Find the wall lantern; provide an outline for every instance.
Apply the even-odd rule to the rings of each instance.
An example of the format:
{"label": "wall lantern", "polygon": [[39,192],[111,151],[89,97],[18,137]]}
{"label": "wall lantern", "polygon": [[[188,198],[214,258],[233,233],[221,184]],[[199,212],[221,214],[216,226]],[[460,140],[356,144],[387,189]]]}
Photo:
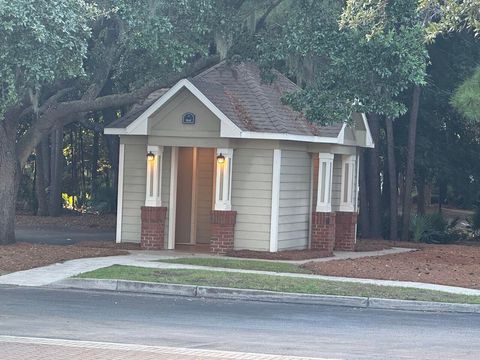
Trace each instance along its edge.
{"label": "wall lantern", "polygon": [[150,151],[151,152],[148,152],[147,156],[147,160],[150,161],[154,161],[155,159],[155,155],[154,153]]}
{"label": "wall lantern", "polygon": [[224,164],[225,162],[225,157],[224,155],[220,153],[217,157],[217,163],[220,164]]}

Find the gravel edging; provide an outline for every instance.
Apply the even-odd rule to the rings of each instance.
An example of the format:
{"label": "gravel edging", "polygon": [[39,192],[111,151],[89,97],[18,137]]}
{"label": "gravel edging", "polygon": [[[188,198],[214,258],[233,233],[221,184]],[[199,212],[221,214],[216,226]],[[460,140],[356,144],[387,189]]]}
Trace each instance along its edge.
{"label": "gravel edging", "polygon": [[151,294],[233,300],[257,301],[279,303],[296,304],[337,306],[363,308],[393,310],[435,312],[460,313],[480,313],[480,304],[467,304],[388,299],[347,296],[300,294],[257,290],[188,285],[158,283],[120,280],[107,280],[71,278],[52,283],[49,287],[56,288],[90,290],[98,290],[118,292]]}

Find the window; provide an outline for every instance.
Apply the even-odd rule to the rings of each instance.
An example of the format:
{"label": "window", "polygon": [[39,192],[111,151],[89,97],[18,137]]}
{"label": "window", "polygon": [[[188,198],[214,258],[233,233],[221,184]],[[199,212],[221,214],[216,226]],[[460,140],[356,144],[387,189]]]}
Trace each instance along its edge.
{"label": "window", "polygon": [[318,180],[317,201],[316,212],[332,212],[331,200],[332,178],[333,167],[333,163],[334,155],[329,153],[319,153]]}
{"label": "window", "polygon": [[[163,153],[163,147],[159,146],[148,146],[147,151],[147,168],[146,195],[145,206],[156,207],[162,206],[161,201],[162,175]],[[155,156],[151,157],[152,153]]]}
{"label": "window", "polygon": [[215,197],[215,210],[224,210],[228,211],[231,210],[231,193],[232,171],[232,167],[233,149],[217,149],[216,158],[216,174]]}
{"label": "window", "polygon": [[355,187],[356,169],[356,155],[342,155],[342,171],[341,196],[340,211],[354,212],[355,208],[355,200],[354,202],[356,192],[354,188]]}

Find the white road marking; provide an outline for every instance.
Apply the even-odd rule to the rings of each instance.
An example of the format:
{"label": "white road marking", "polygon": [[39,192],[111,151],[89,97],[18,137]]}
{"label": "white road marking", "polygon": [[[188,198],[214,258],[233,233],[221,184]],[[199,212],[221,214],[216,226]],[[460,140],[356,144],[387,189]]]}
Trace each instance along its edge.
{"label": "white road marking", "polygon": [[192,349],[186,348],[171,347],[116,343],[88,341],[57,339],[47,338],[25,337],[0,335],[0,343],[28,344],[71,347],[92,349],[113,350],[123,350],[143,352],[168,355],[178,355],[203,356],[221,359],[244,360],[340,360],[338,359],[332,359],[306,357],[275,355],[254,353],[235,352],[215,350]]}

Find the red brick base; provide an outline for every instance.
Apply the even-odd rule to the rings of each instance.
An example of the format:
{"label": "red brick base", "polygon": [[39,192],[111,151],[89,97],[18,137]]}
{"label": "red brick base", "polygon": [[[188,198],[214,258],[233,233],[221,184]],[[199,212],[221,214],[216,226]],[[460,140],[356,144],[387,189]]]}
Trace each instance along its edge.
{"label": "red brick base", "polygon": [[165,207],[141,207],[141,237],[140,248],[148,250],[164,250],[164,242],[167,208]]}
{"label": "red brick base", "polygon": [[335,243],[335,250],[350,251],[354,251],[355,247],[356,239],[356,235],[357,213],[353,212],[337,212],[336,215]]}
{"label": "red brick base", "polygon": [[234,231],[236,220],[237,211],[220,211],[214,210],[211,215],[212,221],[212,233],[210,245],[210,252],[220,255],[225,255],[229,250],[233,250],[234,246]]}
{"label": "red brick base", "polygon": [[336,214],[333,212],[322,213],[318,212],[314,212],[312,215],[312,227],[311,250],[326,250],[329,254],[333,253],[335,242]]}

